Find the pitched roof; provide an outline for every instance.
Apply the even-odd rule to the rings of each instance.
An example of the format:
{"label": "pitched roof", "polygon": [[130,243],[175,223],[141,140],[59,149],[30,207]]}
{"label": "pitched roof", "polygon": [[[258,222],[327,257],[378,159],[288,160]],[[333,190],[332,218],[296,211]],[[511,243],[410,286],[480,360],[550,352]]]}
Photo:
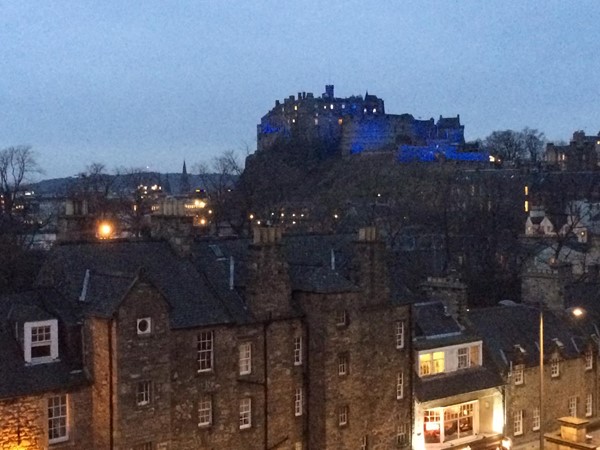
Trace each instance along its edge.
{"label": "pitched roof", "polygon": [[[490,353],[499,367],[508,368],[511,359],[519,358],[520,362],[528,366],[535,366],[539,364],[539,312],[538,307],[519,304],[508,306],[499,306],[470,310],[467,316],[469,322],[483,338],[486,351]],[[561,353],[564,358],[577,358],[579,353],[574,341],[577,334],[571,324],[564,318],[549,310],[544,309],[544,348],[548,356],[556,347],[557,342],[562,343]]]}
{"label": "pitched roof", "polygon": [[165,242],[104,242],[96,243],[73,244],[56,246],[47,258],[46,269],[59,274],[59,279],[52,284],[63,294],[68,301],[77,303],[83,287],[86,271],[90,270],[88,293],[89,297],[88,312],[107,316],[112,314],[139,270],[143,269],[146,278],[160,290],[171,307],[170,321],[173,328],[181,328],[230,323],[247,320],[250,316],[239,299],[223,298],[207,283],[206,275],[197,270],[192,261],[177,256]]}
{"label": "pitched roof", "polygon": [[420,402],[424,402],[448,397],[460,394],[479,391],[485,389],[501,386],[503,384],[503,380],[497,372],[487,367],[483,366],[476,368],[471,368],[460,371],[426,377],[415,377],[415,395]]}
{"label": "pitched roof", "polygon": [[27,365],[24,360],[24,352],[15,335],[15,322],[21,326],[26,322],[54,319],[59,320],[59,335],[61,335],[60,328],[68,325],[47,306],[53,304],[58,293],[49,290],[33,290],[27,292],[0,297],[0,362],[0,398],[7,398],[25,395],[30,395],[55,390],[62,390],[71,389],[84,384],[88,381],[82,369],[80,360],[72,355],[59,343],[59,361],[43,364]]}
{"label": "pitched roof", "polygon": [[461,334],[461,328],[454,318],[446,312],[444,305],[438,301],[429,301],[431,302],[416,303],[413,307],[413,312],[414,332],[416,337],[429,339],[437,337],[445,337],[451,335],[456,335]]}

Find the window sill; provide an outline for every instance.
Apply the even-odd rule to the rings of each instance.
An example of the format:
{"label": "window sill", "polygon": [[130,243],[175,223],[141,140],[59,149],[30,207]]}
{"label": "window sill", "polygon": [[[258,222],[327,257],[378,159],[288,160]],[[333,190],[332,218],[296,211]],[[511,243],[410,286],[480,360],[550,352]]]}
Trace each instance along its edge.
{"label": "window sill", "polygon": [[48,441],[49,445],[51,445],[63,443],[68,441],[70,437],[66,436],[64,437],[53,439]]}

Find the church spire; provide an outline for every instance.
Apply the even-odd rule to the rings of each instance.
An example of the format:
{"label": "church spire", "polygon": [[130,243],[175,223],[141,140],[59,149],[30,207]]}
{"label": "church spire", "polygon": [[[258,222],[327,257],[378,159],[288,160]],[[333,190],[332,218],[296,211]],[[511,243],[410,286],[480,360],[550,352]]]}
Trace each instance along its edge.
{"label": "church spire", "polygon": [[182,173],[180,180],[180,193],[183,194],[189,194],[190,190],[190,184],[185,160],[184,159]]}

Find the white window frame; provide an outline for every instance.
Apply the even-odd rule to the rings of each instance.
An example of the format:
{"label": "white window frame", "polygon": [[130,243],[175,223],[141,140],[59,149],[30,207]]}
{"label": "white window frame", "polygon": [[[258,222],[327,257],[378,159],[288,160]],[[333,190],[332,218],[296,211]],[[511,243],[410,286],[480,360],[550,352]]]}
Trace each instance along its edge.
{"label": "white window frame", "polygon": [[553,359],[551,362],[551,377],[554,378],[559,377],[560,373],[560,363],[558,359]]}
{"label": "white window frame", "polygon": [[348,425],[348,407],[349,406],[345,405],[339,408],[338,413],[338,426],[342,427]]}
{"label": "white window frame", "polygon": [[535,431],[539,431],[540,429],[540,423],[541,419],[540,415],[540,411],[539,407],[534,407],[533,411],[532,424],[532,430]]}
{"label": "white window frame", "polygon": [[363,435],[361,439],[361,444],[360,449],[363,450],[367,450],[368,448],[368,437],[367,435]]}
{"label": "white window frame", "polygon": [[304,388],[300,387],[295,389],[294,406],[294,414],[297,418],[298,417],[303,415],[303,389]]}
{"label": "white window frame", "polygon": [[198,427],[208,427],[212,425],[212,397],[204,397],[199,400],[198,405]]}
{"label": "white window frame", "polygon": [[520,365],[515,368],[514,367],[513,374],[514,384],[516,385],[520,385],[524,384],[524,371],[523,367]]}
{"label": "white window frame", "polygon": [[340,376],[344,376],[348,375],[349,367],[348,360],[348,356],[346,353],[342,353],[338,355],[338,375]]}
{"label": "white window frame", "polygon": [[212,331],[202,331],[197,336],[197,350],[198,372],[208,372],[213,370],[214,364],[214,332]]}
{"label": "white window frame", "polygon": [[408,444],[408,427],[406,423],[402,423],[397,425],[396,434],[396,444],[399,446],[404,446]]}
{"label": "white window frame", "polygon": [[136,402],[137,406],[144,406],[149,405],[152,401],[152,382],[149,380],[141,380],[136,383]]}
{"label": "white window frame", "polygon": [[577,396],[570,396],[568,402],[568,411],[569,415],[573,417],[577,417]]}
{"label": "white window frame", "polygon": [[593,414],[593,394],[589,392],[586,396],[585,416],[590,418]]}
{"label": "white window frame", "polygon": [[[24,325],[24,358],[27,363],[34,364],[38,364],[51,362],[57,360],[59,356],[58,339],[58,322],[55,318],[50,320],[31,322],[26,322]],[[36,347],[42,347],[49,346],[50,354],[49,356],[37,357],[32,357],[32,349]],[[36,331],[42,331],[44,332],[49,331],[49,339],[45,340],[37,340],[39,339],[33,335],[37,335]]]}
{"label": "white window frame", "polygon": [[396,391],[396,399],[400,400],[404,398],[404,372],[398,372],[397,376]]}
{"label": "white window frame", "polygon": [[585,370],[592,370],[593,368],[593,352],[588,350],[585,354]]}
{"label": "white window frame", "polygon": [[296,442],[294,445],[294,450],[302,450],[302,442]]}
{"label": "white window frame", "polygon": [[404,345],[405,332],[404,321],[397,321],[396,323],[395,338],[396,345],[396,349],[403,349],[405,344]]}
{"label": "white window frame", "polygon": [[465,369],[470,367],[470,347],[459,347],[457,350],[457,369]]}
{"label": "white window frame", "polygon": [[67,394],[48,397],[47,402],[48,435],[48,443],[53,444],[67,441],[69,438],[69,399]]}
{"label": "white window frame", "polygon": [[513,434],[514,436],[518,436],[523,434],[523,410],[518,410],[513,413]]}
{"label": "white window frame", "polygon": [[252,342],[244,342],[239,345],[239,375],[247,375],[251,373],[252,369]]}
{"label": "white window frame", "polygon": [[336,326],[341,328],[342,327],[346,327],[348,324],[348,313],[346,309],[344,309],[340,311],[337,311],[336,316]]}
{"label": "white window frame", "polygon": [[252,424],[252,399],[248,397],[249,398],[241,398],[239,405],[239,429],[246,429],[251,428]]}
{"label": "white window frame", "polygon": [[294,366],[298,366],[302,365],[303,353],[303,341],[302,336],[296,336],[294,339]]}

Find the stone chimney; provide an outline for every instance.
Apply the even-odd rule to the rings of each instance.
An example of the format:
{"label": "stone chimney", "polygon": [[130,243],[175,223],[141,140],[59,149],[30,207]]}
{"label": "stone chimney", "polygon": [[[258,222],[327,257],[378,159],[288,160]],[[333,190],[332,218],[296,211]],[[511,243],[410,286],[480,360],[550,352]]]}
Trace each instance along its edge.
{"label": "stone chimney", "polygon": [[281,248],[282,230],[278,227],[254,227],[253,232],[253,240],[249,247],[246,287],[246,301],[251,312],[259,319],[263,320],[271,318],[284,317],[292,315],[291,294],[291,284],[289,276],[289,269]]}
{"label": "stone chimney", "polygon": [[426,281],[422,283],[420,287],[422,292],[428,299],[441,301],[450,315],[459,321],[463,318],[467,308],[467,286],[457,278],[450,276],[445,277],[427,277]]}
{"label": "stone chimney", "polygon": [[362,298],[367,305],[384,304],[388,302],[390,298],[390,287],[387,266],[385,244],[379,238],[376,227],[371,226],[359,229],[358,235],[358,239],[355,243],[354,259],[355,263],[355,269],[354,274],[355,282],[363,291]]}
{"label": "stone chimney", "polygon": [[586,450],[590,450],[598,448],[599,443],[587,435],[587,426],[590,420],[574,417],[562,417],[557,419],[560,424],[560,431],[548,433],[544,434],[545,440],[545,448],[549,450],[566,450],[571,449]]}
{"label": "stone chimney", "polygon": [[193,217],[189,216],[152,215],[151,218],[151,238],[162,239],[168,241],[175,253],[181,257],[190,256],[194,233],[193,228]]}

